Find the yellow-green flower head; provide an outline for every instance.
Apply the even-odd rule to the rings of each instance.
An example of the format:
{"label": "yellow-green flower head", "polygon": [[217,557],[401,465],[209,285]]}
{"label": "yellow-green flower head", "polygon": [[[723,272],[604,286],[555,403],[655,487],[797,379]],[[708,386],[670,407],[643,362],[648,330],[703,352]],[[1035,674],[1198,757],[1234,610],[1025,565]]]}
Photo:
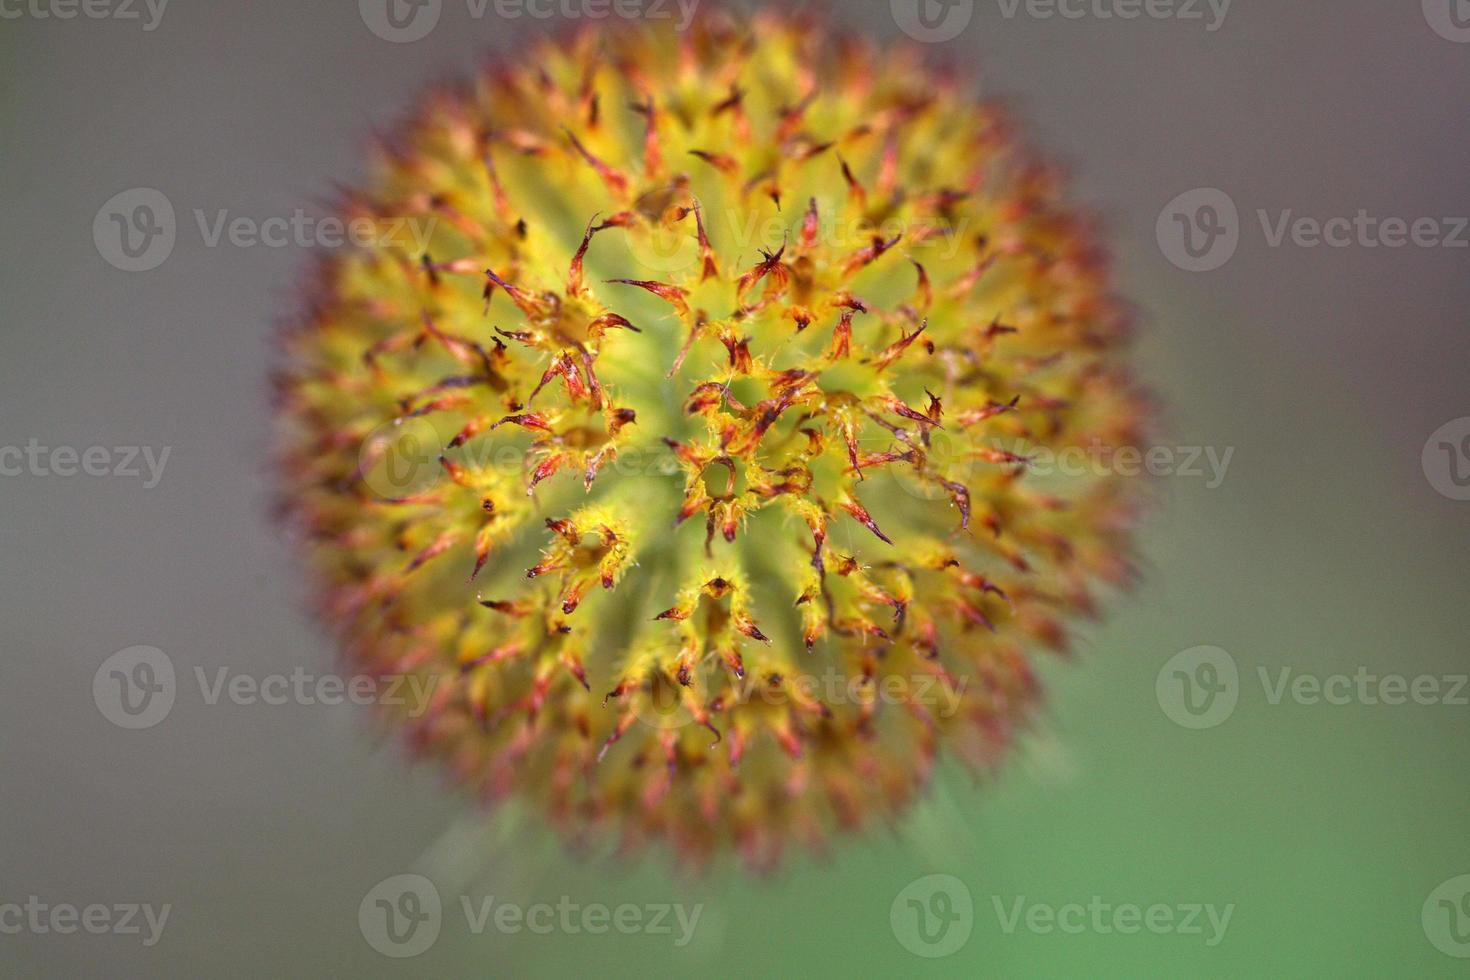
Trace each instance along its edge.
{"label": "yellow-green flower head", "polygon": [[695,863],[735,850],[757,865],[903,810],[925,786],[942,751],[987,768],[1011,742],[1038,699],[1031,651],[1065,646],[1067,617],[1093,611],[1092,587],[1125,579],[1138,486],[1100,466],[1032,473],[1037,454],[1077,450],[1094,459],[1143,439],[1150,413],[1127,368],[1127,322],[1088,222],[1064,203],[1056,173],[1022,149],[1002,114],[907,49],[877,48],[806,19],[767,14],[746,22],[708,15],[682,35],[661,24],[610,32],[601,25],[537,47],[456,89],[434,92],[377,151],[364,185],[344,194],[343,217],[372,223],[370,242],[315,268],[307,310],[287,332],[278,389],[282,502],[302,541],[320,609],[356,669],[377,675],[422,675],[434,691],[428,711],[401,720],[413,744],[486,799],[526,798],[575,840],[666,841]]}

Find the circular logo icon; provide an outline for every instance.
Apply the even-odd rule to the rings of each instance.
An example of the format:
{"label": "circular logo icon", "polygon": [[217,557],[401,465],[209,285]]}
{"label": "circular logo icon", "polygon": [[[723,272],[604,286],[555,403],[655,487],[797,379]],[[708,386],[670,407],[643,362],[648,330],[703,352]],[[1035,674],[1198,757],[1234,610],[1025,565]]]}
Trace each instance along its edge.
{"label": "circular logo icon", "polygon": [[948,430],[934,428],[928,431],[927,445],[918,444],[925,457],[924,472],[920,472],[906,462],[898,461],[886,465],[884,469],[908,495],[921,500],[953,500],[953,492],[939,481],[962,485],[967,484],[974,470],[973,444],[963,433],[953,434]]}
{"label": "circular logo icon", "polygon": [[1441,952],[1454,958],[1470,958],[1470,873],[1447,880],[1432,891],[1423,905],[1421,919],[1426,938]]}
{"label": "circular logo icon", "polygon": [[694,722],[694,715],[686,704],[682,686],[665,678],[661,673],[654,672],[643,689],[628,692],[624,697],[634,697],[634,715],[643,724],[660,732],[681,728]]}
{"label": "circular logo icon", "polygon": [[890,925],[895,936],[903,947],[916,955],[927,958],[946,957],[956,952],[968,942],[974,925],[973,901],[968,887],[957,877],[945,874],[934,874],[917,879],[898,893],[890,908]]}
{"label": "circular logo icon", "polygon": [[1239,244],[1240,226],[1238,211],[1234,202],[1224,191],[1214,188],[1200,188],[1180,194],[1161,211],[1156,224],[1156,239],[1163,254],[1175,267],[1192,272],[1209,272],[1224,266],[1233,256]]}
{"label": "circular logo icon", "polygon": [[670,224],[655,222],[645,230],[640,229],[628,238],[630,250],[636,263],[651,272],[667,274],[686,271],[697,266],[701,260],[701,253],[694,224],[695,218],[691,215],[682,221]]}
{"label": "circular logo icon", "polygon": [[170,712],[176,696],[176,682],[174,668],[170,658],[159,648],[148,646],[135,646],[114,653],[103,661],[93,677],[93,699],[100,713],[118,727],[135,730],[150,728],[162,722]]}
{"label": "circular logo icon", "polygon": [[967,28],[973,17],[975,9],[975,0],[890,0],[891,13],[896,24],[905,34],[923,43],[942,43],[956,38]]}
{"label": "circular logo icon", "polygon": [[386,499],[395,500],[411,497],[432,488],[445,473],[439,461],[444,443],[434,424],[424,417],[391,420],[374,428],[363,441],[359,451],[359,471],[365,484],[375,493]]}
{"label": "circular logo icon", "polygon": [[105,202],[94,217],[93,232],[95,247],[103,259],[116,268],[129,272],[144,272],[157,268],[170,256],[176,241],[176,215],[170,200],[160,191],[150,188],[134,188],[117,193]]}
{"label": "circular logo icon", "polygon": [[438,938],[442,922],[442,903],[437,889],[427,877],[415,874],[400,874],[385,879],[373,887],[364,897],[360,905],[358,915],[360,930],[367,942],[378,952],[388,957],[403,958],[418,956],[430,948]]}
{"label": "circular logo icon", "polygon": [[1440,494],[1450,499],[1461,501],[1470,500],[1470,416],[1451,421],[1436,431],[1425,444],[1421,458],[1423,470],[1431,486]]}
{"label": "circular logo icon", "polygon": [[1431,28],[1442,37],[1455,43],[1470,43],[1470,0],[1422,0],[1424,14]]}
{"label": "circular logo icon", "polygon": [[1215,646],[1199,646],[1178,653],[1165,663],[1156,677],[1156,694],[1159,705],[1169,718],[1182,727],[1193,729],[1209,729],[1224,723],[1233,713],[1238,702],[1240,690],[1238,670],[1235,662],[1228,652]]}
{"label": "circular logo icon", "polygon": [[428,35],[436,26],[442,12],[442,0],[359,0],[359,12],[364,23],[378,38],[395,43],[408,43],[420,40]]}

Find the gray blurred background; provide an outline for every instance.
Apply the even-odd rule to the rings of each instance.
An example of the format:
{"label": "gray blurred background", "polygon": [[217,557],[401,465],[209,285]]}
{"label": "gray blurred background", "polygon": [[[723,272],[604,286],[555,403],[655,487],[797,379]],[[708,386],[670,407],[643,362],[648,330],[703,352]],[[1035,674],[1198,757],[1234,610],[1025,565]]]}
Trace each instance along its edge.
{"label": "gray blurred background", "polygon": [[[990,0],[933,9],[968,21],[933,54],[976,68],[988,91],[1011,98],[1039,144],[1073,166],[1078,196],[1101,213],[1114,238],[1122,287],[1146,312],[1140,357],[1166,404],[1173,443],[1235,449],[1223,483],[1171,477],[1146,534],[1147,580],[1087,636],[1081,656],[1045,667],[1053,707],[1001,777],[980,788],[950,772],[908,825],[796,863],[775,880],[677,878],[655,860],[635,867],[569,858],[522,813],[481,814],[376,730],[368,709],[350,706],[205,703],[193,672],[265,675],[334,671],[333,651],[305,613],[300,576],[269,518],[267,373],[274,321],[288,313],[309,248],[205,246],[192,211],[262,219],[316,210],[335,180],[355,177],[364,140],[430,82],[470,72],[486,52],[513,57],[556,20],[470,16],[464,0],[444,0],[438,25],[412,44],[382,40],[352,2],[169,3],[160,16],[57,19],[4,0],[0,105],[0,447],[169,447],[161,477],[0,475],[0,903],[170,905],[162,935],[0,933],[0,976],[960,975],[1458,976],[1470,965],[1470,905],[1452,879],[1470,872],[1470,706],[1269,703],[1256,670],[1446,677],[1467,672],[1470,503],[1437,493],[1420,457],[1432,432],[1470,414],[1470,248],[1271,245],[1257,213],[1440,220],[1470,214],[1470,30],[1461,0],[1236,0],[1224,18],[1101,18],[1090,0],[1077,20]],[[460,894],[516,902],[701,904],[693,940],[680,948],[667,935],[472,933],[458,910]],[[1228,934],[1211,947],[1200,936],[1004,930],[994,902],[1086,903],[1096,894],[1109,902],[1234,904]],[[408,871],[430,876],[446,901],[441,937],[416,960],[382,957],[359,930],[358,903],[383,878]],[[1240,668],[1239,706],[1225,723],[1197,732],[1170,721],[1154,681],[1170,657],[1205,643],[1226,649]],[[168,718],[142,731],[115,726],[93,700],[93,678],[109,655],[139,645],[165,650],[180,677]],[[138,187],[159,190],[178,212],[178,238],[166,261],[146,273],[119,270],[94,243],[94,218],[112,196]],[[1238,209],[1238,249],[1213,272],[1182,271],[1155,235],[1164,206],[1197,187],[1222,190]],[[911,881],[952,874],[973,896],[972,934],[956,953],[936,960],[912,954],[889,908]],[[916,28],[912,6],[865,0],[836,5],[837,20],[887,39]]]}

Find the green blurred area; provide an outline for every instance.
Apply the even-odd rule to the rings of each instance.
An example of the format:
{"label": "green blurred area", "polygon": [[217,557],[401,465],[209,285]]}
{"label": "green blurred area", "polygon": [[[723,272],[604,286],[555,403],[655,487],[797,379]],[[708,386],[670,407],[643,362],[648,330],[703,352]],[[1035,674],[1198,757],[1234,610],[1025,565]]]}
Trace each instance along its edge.
{"label": "green blurred area", "polygon": [[[465,972],[484,967],[489,949],[512,973],[646,975],[1197,976],[1461,976],[1467,963],[1438,951],[1426,937],[1421,908],[1440,882],[1470,872],[1469,706],[1271,702],[1284,667],[1296,675],[1465,675],[1464,539],[1446,540],[1444,528],[1464,521],[1416,475],[1417,447],[1391,468],[1373,460],[1370,446],[1387,435],[1368,426],[1324,435],[1320,455],[1335,462],[1284,487],[1270,473],[1297,463],[1241,445],[1225,483],[1211,491],[1199,480],[1161,480],[1159,510],[1145,533],[1146,577],[1133,595],[1112,598],[1106,624],[1088,629],[1073,658],[1044,666],[1050,707],[1007,766],[982,784],[949,770],[905,827],[841,846],[825,861],[802,860],[770,881],[732,874],[688,882],[649,867],[628,876],[560,860],[525,875],[514,901],[552,900],[564,892],[592,901],[704,902],[694,940],[681,950],[667,937],[475,936],[445,928],[443,962]],[[1170,721],[1155,695],[1158,672],[1174,654],[1204,643],[1227,649],[1240,668],[1239,705],[1218,727],[1190,731]],[[890,905],[914,880],[938,873],[963,881],[974,903],[970,937],[956,953],[932,960],[911,954],[890,922]],[[1199,934],[1126,934],[1090,925],[1077,935],[1010,924],[1019,899],[1037,905],[1171,906],[1187,917],[1191,905],[1233,907],[1220,942],[1202,911]],[[1240,420],[1174,391],[1195,434],[1228,430]],[[1377,503],[1359,474],[1388,469],[1403,477],[1391,510]],[[1276,507],[1270,523],[1251,518]]]}

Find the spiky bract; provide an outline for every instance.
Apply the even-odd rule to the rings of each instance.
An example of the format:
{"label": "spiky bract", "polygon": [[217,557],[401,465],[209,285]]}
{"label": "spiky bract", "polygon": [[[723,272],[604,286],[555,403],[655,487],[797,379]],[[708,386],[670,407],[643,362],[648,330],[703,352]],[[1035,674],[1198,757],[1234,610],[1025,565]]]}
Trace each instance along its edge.
{"label": "spiky bract", "polygon": [[[1127,326],[1088,222],[1063,203],[1057,175],[1019,146],[1002,113],[906,50],[879,50],[810,21],[767,15],[746,23],[705,16],[682,36],[656,26],[616,32],[588,29],[494,66],[463,88],[435,92],[379,149],[367,182],[344,196],[343,215],[374,221],[381,241],[322,263],[310,285],[310,313],[288,331],[279,391],[285,509],[304,539],[322,613],[359,669],[433,678],[432,707],[408,724],[414,743],[488,797],[528,796],[573,837],[666,838],[695,861],[735,848],[768,865],[790,840],[807,843],[901,810],[926,783],[942,746],[983,767],[1010,741],[1038,695],[1028,652],[1065,644],[1064,618],[1093,608],[1090,587],[1125,577],[1136,486],[1099,468],[1065,478],[1027,473],[1033,450],[1103,452],[1137,443],[1148,415],[1126,365]],[[430,229],[426,251],[409,246],[403,228]]]}

